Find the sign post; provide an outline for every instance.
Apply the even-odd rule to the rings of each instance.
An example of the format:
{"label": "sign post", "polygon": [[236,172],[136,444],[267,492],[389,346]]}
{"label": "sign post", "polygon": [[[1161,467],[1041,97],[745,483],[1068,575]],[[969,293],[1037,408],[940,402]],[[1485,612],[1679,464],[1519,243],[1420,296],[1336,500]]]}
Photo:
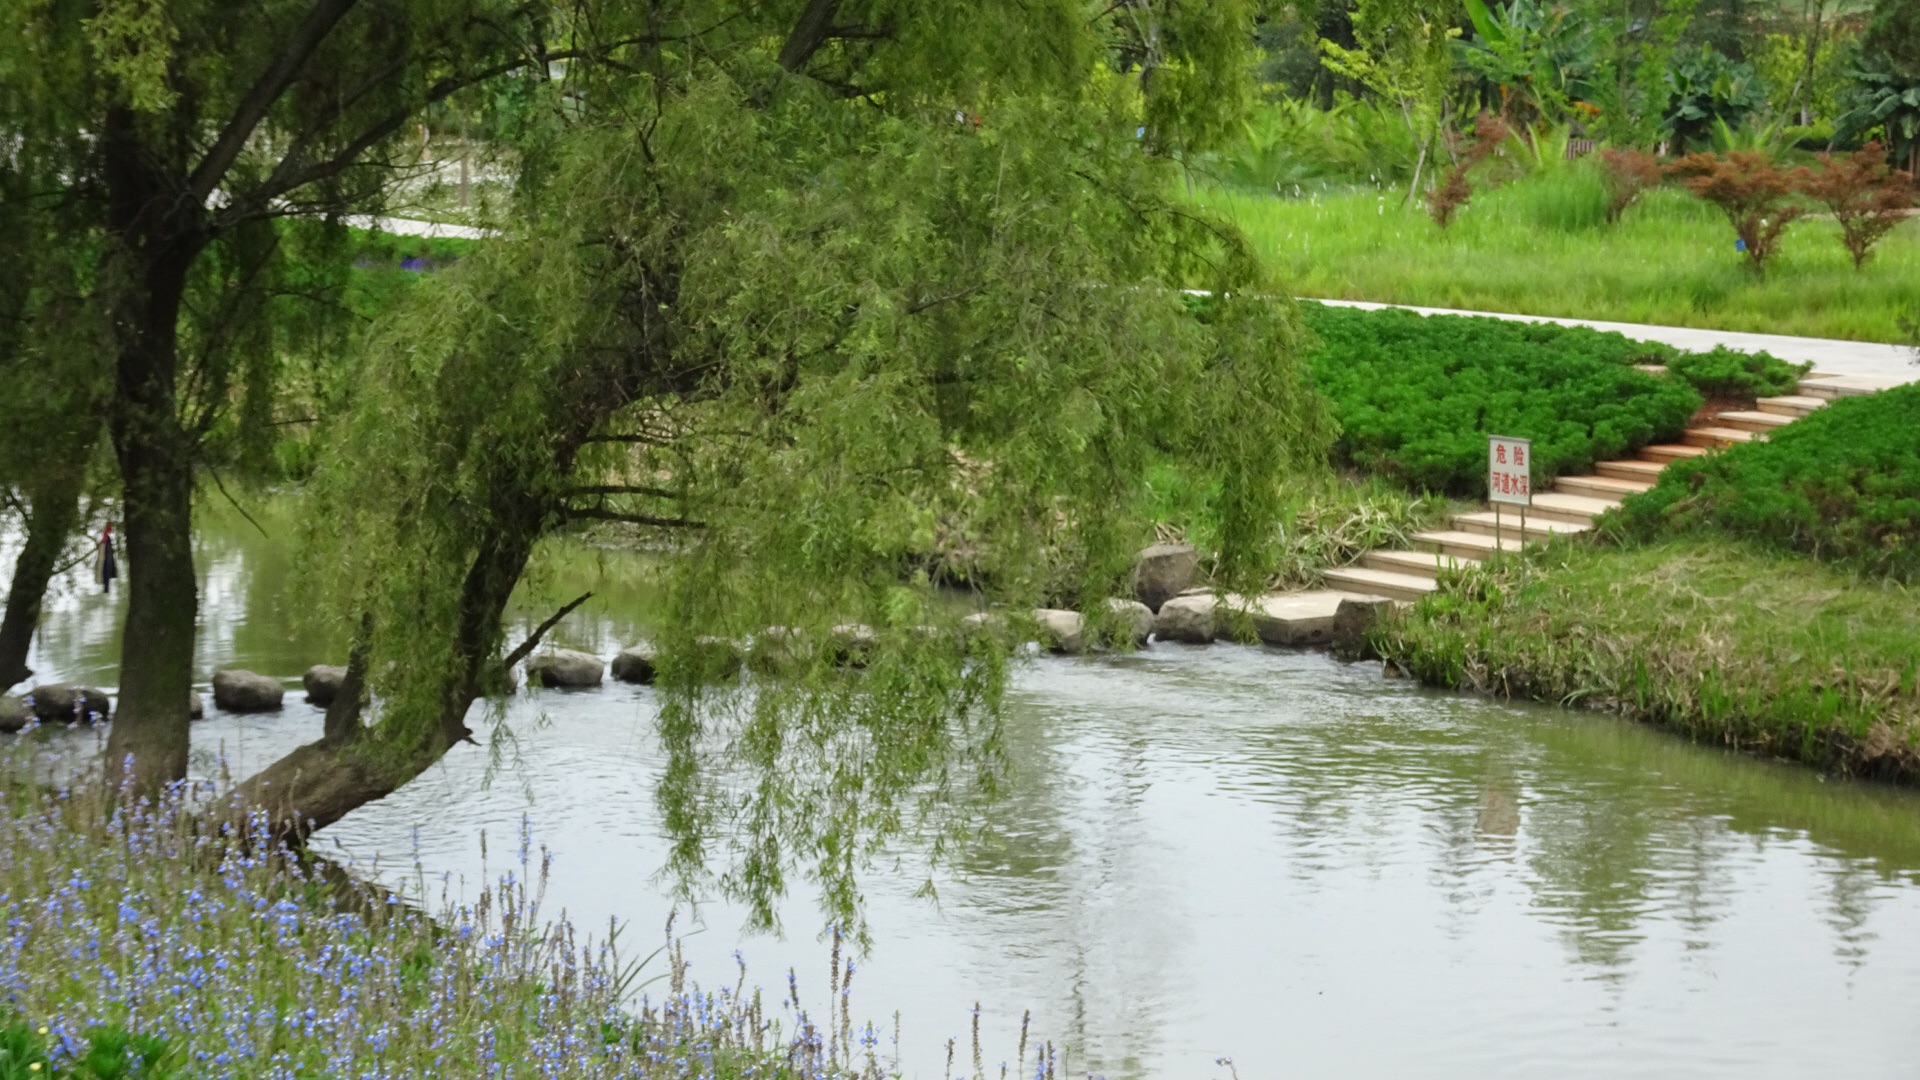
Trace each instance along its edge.
{"label": "sign post", "polygon": [[1526,510],[1531,501],[1531,463],[1530,440],[1496,435],[1488,435],[1488,464],[1489,500],[1493,505],[1496,517],[1496,551],[1502,551],[1500,509],[1503,504],[1518,505],[1521,509],[1521,546],[1525,544]]}

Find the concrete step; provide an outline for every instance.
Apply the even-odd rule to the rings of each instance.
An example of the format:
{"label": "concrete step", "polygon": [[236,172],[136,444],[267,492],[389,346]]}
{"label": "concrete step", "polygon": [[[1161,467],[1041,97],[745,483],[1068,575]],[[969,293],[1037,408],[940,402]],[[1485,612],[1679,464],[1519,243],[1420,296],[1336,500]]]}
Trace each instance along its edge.
{"label": "concrete step", "polygon": [[1667,462],[1639,460],[1617,460],[1595,463],[1595,473],[1600,476],[1651,482],[1655,481]]}
{"label": "concrete step", "polygon": [[1653,486],[1653,481],[1631,480],[1598,476],[1563,476],[1556,479],[1553,490],[1557,493],[1600,499],[1618,499],[1647,490]]}
{"label": "concrete step", "polygon": [[1529,511],[1529,518],[1537,516],[1588,524],[1594,517],[1618,506],[1618,501],[1613,498],[1558,492],[1534,495]]}
{"label": "concrete step", "polygon": [[1438,586],[1433,578],[1361,567],[1348,567],[1325,571],[1322,576],[1328,584],[1342,590],[1402,600],[1416,600],[1436,590]]}
{"label": "concrete step", "polygon": [[1662,444],[1644,447],[1641,452],[1641,459],[1664,464],[1679,460],[1701,456],[1709,451],[1705,448],[1689,444]]}
{"label": "concrete step", "polygon": [[[1590,525],[1552,519],[1529,514],[1526,521],[1525,535],[1527,539],[1544,539],[1552,536],[1582,533],[1591,529]],[[1450,522],[1460,531],[1479,533],[1491,537],[1496,532],[1496,516],[1493,510],[1455,515]],[[1521,523],[1517,508],[1503,509],[1498,516],[1498,530],[1502,538],[1518,538],[1521,534],[1520,527]]]}
{"label": "concrete step", "polygon": [[1800,393],[1807,396],[1829,399],[1864,395],[1878,392],[1900,384],[1898,380],[1858,376],[1829,375],[1816,378],[1812,377],[1802,379],[1798,386]]}
{"label": "concrete step", "polygon": [[1387,550],[1378,549],[1364,553],[1359,564],[1366,568],[1433,578],[1442,569],[1455,569],[1465,566],[1478,564],[1479,559],[1429,551]]}
{"label": "concrete step", "polygon": [[1803,395],[1785,395],[1785,396],[1761,398],[1757,399],[1756,406],[1759,411],[1794,417],[1803,417],[1826,405],[1828,399]]}
{"label": "concrete step", "polygon": [[1708,448],[1723,448],[1742,443],[1763,440],[1764,436],[1759,433],[1736,428],[1719,426],[1708,426],[1686,430],[1684,437],[1688,444]]}
{"label": "concrete step", "polygon": [[1766,432],[1792,423],[1795,417],[1757,410],[1747,411],[1726,411],[1719,415],[1716,421],[1717,425],[1759,432]]}
{"label": "concrete step", "polygon": [[[1412,539],[1431,550],[1476,561],[1488,557],[1496,550],[1494,536],[1479,533],[1456,530],[1441,530],[1416,533]],[[1520,551],[1523,545],[1518,536],[1508,536],[1503,534],[1497,550],[1509,552]]]}

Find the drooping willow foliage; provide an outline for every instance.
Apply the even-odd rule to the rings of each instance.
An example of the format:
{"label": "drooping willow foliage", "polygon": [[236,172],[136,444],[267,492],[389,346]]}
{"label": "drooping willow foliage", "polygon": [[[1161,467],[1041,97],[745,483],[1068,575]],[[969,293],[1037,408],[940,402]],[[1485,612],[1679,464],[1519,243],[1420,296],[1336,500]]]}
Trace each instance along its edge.
{"label": "drooping willow foliage", "polygon": [[[1153,34],[1135,39],[1139,15],[1070,3],[742,5],[723,23],[709,5],[659,5],[632,45],[551,84],[547,110],[528,121],[515,219],[476,255],[424,286],[377,331],[328,442],[314,503],[312,564],[343,627],[360,626],[376,721],[361,739],[361,763],[437,757],[475,694],[500,689],[501,605],[541,538],[614,520],[659,552],[668,584],[662,622],[664,809],[684,882],[714,871],[766,921],[795,868],[818,879],[835,909],[857,910],[859,862],[900,829],[926,829],[936,850],[1001,769],[995,717],[1007,668],[1005,641],[965,633],[926,567],[938,547],[962,535],[984,600],[1023,611],[1069,552],[1068,597],[1092,615],[1126,586],[1133,553],[1151,534],[1141,513],[1149,464],[1173,460],[1213,483],[1227,586],[1257,586],[1286,477],[1321,460],[1332,431],[1296,354],[1297,319],[1230,229],[1172,198],[1177,177],[1166,151],[1220,129],[1223,93],[1195,94],[1200,72],[1241,71],[1248,11],[1236,4],[1152,4]],[[858,666],[845,663],[850,623],[876,631]],[[804,51],[807,13],[825,7],[834,32]],[[1182,289],[1206,288],[1222,298],[1194,316]]]}

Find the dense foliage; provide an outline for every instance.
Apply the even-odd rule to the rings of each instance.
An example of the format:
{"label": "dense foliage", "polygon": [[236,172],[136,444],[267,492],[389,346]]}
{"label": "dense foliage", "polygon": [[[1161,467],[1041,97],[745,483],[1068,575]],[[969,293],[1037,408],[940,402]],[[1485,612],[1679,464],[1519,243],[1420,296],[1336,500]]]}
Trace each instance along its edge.
{"label": "dense foliage", "polygon": [[1909,385],[1872,395],[1841,400],[1773,433],[1768,439],[1668,467],[1653,490],[1630,499],[1614,515],[1623,534],[1642,537],[1713,529],[1905,579],[1920,577],[1920,385]]}
{"label": "dense foliage", "polygon": [[1705,352],[1671,351],[1665,361],[1670,373],[1686,381],[1707,397],[1750,397],[1773,396],[1791,393],[1799,381],[1811,368],[1810,363],[1792,364],[1765,352],[1747,353],[1720,346]]}
{"label": "dense foliage", "polygon": [[1665,352],[1615,335],[1584,329],[1483,318],[1424,316],[1401,310],[1368,311],[1305,304],[1306,322],[1321,340],[1309,356],[1316,382],[1330,399],[1342,431],[1336,450],[1349,461],[1425,488],[1468,494],[1484,493],[1488,433],[1533,439],[1536,483],[1676,434],[1701,402],[1698,394],[1683,382],[1636,371],[1634,363],[1666,360]]}

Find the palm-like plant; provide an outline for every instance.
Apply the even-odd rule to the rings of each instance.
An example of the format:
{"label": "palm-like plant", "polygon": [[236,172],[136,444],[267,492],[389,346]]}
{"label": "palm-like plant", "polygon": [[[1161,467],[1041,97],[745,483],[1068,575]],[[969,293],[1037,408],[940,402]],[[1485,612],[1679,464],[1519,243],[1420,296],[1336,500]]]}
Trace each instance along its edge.
{"label": "palm-like plant", "polygon": [[1574,16],[1568,9],[1549,7],[1538,0],[1513,0],[1503,9],[1491,9],[1484,0],[1465,0],[1476,36],[1458,45],[1463,63],[1499,88],[1508,99],[1541,120],[1552,122],[1568,118],[1574,102],[1587,100],[1592,94],[1591,78],[1596,70],[1598,53],[1590,22]]}
{"label": "palm-like plant", "polygon": [[1706,44],[1699,51],[1681,60],[1666,72],[1667,100],[1663,113],[1663,135],[1680,150],[1709,146],[1717,122],[1723,122],[1727,129],[1737,130],[1749,116],[1767,105],[1766,84],[1751,65],[1733,60]]}
{"label": "palm-like plant", "polygon": [[1920,173],[1920,78],[1901,72],[1882,55],[1869,54],[1852,74],[1855,83],[1851,99],[1852,107],[1836,121],[1836,142],[1879,130],[1894,159],[1907,162],[1908,172]]}

